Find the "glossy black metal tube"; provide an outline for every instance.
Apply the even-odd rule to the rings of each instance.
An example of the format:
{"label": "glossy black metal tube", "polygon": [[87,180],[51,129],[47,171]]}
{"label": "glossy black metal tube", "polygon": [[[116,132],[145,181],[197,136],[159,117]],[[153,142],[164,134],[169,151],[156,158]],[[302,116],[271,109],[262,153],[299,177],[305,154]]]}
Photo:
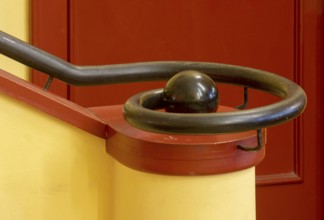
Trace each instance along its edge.
{"label": "glossy black metal tube", "polygon": [[0,53],[26,65],[73,85],[94,85],[159,80],[168,79],[175,74],[184,70],[196,70],[207,74],[216,81],[226,83],[236,84],[248,87],[259,89],[277,96],[281,96],[282,100],[274,104],[257,108],[239,111],[223,113],[190,114],[164,113],[149,109],[159,101],[161,91],[138,94],[127,101],[124,107],[125,115],[126,120],[135,126],[147,130],[160,132],[183,133],[217,133],[234,132],[258,129],[279,124],[296,117],[304,110],[306,103],[306,96],[304,92],[298,85],[283,77],[267,72],[250,68],[236,66],[223,64],[200,62],[150,62],[96,66],[79,66],[71,64],[63,60],[5,33],[0,31]]}
{"label": "glossy black metal tube", "polygon": [[108,65],[96,66],[79,66],[71,64],[55,56],[22,41],[4,32],[0,31],[0,53],[28,66],[35,69],[50,75],[72,85],[92,85],[109,84],[130,82],[155,80],[168,79],[174,74],[182,70],[195,67],[197,64],[190,62],[156,62]]}
{"label": "glossy black metal tube", "polygon": [[[252,80],[239,74],[243,68],[244,72],[249,71],[249,68],[245,68],[222,64],[199,62],[172,61],[158,62],[149,62],[121,64],[94,66],[79,66],[71,64],[55,56],[22,41],[12,36],[0,31],[0,53],[28,66],[52,76],[72,85],[95,85],[143,81],[148,81],[168,79],[176,73],[185,70],[194,70],[201,71],[209,75],[217,73],[218,74],[213,77],[215,81],[220,81],[229,83],[240,84],[242,80],[247,82]],[[253,86],[251,83],[249,86]]]}

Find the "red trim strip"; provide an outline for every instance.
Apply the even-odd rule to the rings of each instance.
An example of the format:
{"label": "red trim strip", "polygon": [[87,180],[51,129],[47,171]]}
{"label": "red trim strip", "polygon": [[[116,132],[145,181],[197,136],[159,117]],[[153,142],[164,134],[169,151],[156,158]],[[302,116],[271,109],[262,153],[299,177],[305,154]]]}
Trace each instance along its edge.
{"label": "red trim strip", "polygon": [[[224,173],[236,171],[255,166],[263,160],[265,152],[264,146],[259,152],[248,152],[237,149],[238,144],[252,147],[257,145],[257,139],[255,131],[227,134],[199,135],[179,135],[154,133],[140,130],[131,126],[123,119],[122,106],[108,106],[106,107],[99,107],[90,109],[107,122],[109,127],[106,148],[108,153],[121,163],[131,168],[142,171],[162,174],[175,175],[202,175]],[[220,106],[219,110],[227,111],[232,110],[231,108]],[[265,138],[263,139],[263,147],[265,144]],[[263,136],[265,136],[265,130],[263,130]]]}
{"label": "red trim strip", "polygon": [[38,109],[39,110],[55,117],[73,125],[92,134],[102,138],[106,138],[106,134],[107,126],[103,121],[87,109],[65,99],[44,90],[15,76],[4,71],[0,69],[0,92],[23,102]]}

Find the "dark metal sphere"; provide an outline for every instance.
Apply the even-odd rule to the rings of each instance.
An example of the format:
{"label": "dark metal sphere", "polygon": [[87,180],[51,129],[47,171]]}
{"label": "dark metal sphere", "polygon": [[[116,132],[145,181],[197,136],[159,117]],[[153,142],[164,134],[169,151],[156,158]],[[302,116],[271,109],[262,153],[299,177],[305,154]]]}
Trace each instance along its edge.
{"label": "dark metal sphere", "polygon": [[215,112],[218,107],[219,98],[218,91],[214,82],[209,76],[200,72],[191,70],[187,70],[179,73],[173,76],[167,83],[164,89],[163,94],[163,100],[166,107],[166,111],[170,112],[185,113],[204,113]]}

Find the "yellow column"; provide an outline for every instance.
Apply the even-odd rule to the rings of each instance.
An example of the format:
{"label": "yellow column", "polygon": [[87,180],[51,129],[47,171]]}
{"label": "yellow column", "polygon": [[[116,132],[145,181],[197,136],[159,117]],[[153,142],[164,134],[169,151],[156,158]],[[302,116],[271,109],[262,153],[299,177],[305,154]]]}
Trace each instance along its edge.
{"label": "yellow column", "polygon": [[[29,10],[29,0],[0,0],[0,30],[8,33],[24,41],[29,42],[29,27],[30,29],[29,23],[30,19]],[[21,78],[26,79],[24,80],[29,80],[29,69],[25,66],[2,55],[0,55],[0,69],[6,70],[6,71],[16,75]]]}
{"label": "yellow column", "polygon": [[151,174],[135,171],[115,162],[112,171],[112,197],[111,220],[132,220],[136,219],[147,220],[237,220],[255,220],[255,167],[240,171],[224,174],[205,176],[172,176]]}

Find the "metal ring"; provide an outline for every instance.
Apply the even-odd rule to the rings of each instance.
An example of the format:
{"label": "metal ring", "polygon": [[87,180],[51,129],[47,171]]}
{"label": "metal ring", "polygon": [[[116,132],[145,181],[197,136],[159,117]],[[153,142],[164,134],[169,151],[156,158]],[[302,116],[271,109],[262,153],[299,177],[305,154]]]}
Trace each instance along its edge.
{"label": "metal ring", "polygon": [[251,109],[230,112],[212,113],[185,114],[156,111],[155,108],[160,107],[162,90],[154,90],[138,94],[127,100],[124,106],[124,117],[129,123],[138,128],[150,131],[164,133],[186,133],[190,134],[197,133],[219,133],[240,132],[250,130],[257,130],[266,127],[277,125],[299,116],[303,111],[306,105],[306,95],[302,88],[293,82],[283,77],[267,72],[255,69],[229,65],[209,64],[215,67],[214,72],[209,69],[208,75],[214,80],[219,82],[230,83],[262,90],[268,93],[281,97],[281,101],[269,105]]}

